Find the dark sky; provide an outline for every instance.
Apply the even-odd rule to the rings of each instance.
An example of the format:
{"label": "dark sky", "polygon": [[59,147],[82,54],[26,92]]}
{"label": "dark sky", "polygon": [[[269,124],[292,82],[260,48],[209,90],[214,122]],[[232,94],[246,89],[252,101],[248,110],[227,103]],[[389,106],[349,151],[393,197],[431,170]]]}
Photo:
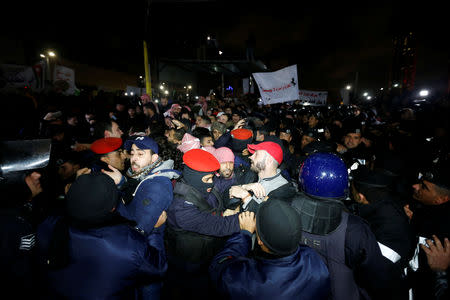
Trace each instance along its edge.
{"label": "dark sky", "polygon": [[[194,46],[205,40],[207,34],[214,35],[227,57],[243,59],[245,54],[245,41],[250,33],[254,34],[256,41],[255,56],[274,70],[292,64],[298,64],[300,88],[319,90],[338,89],[353,81],[358,72],[359,88],[374,91],[387,84],[392,61],[392,37],[398,32],[414,31],[417,37],[417,68],[416,85],[446,85],[448,78],[448,24],[445,6],[434,5],[415,7],[412,3],[407,6],[375,3],[369,6],[345,6],[340,3],[331,5],[320,1],[224,1],[193,1],[153,0],[150,7],[149,29],[151,34],[149,40],[150,56],[192,58]],[[9,39],[24,40],[27,48],[31,52],[48,47],[56,49],[60,55],[69,59],[101,66],[109,66],[122,70],[143,69],[142,41],[144,34],[145,0],[113,1],[91,1],[67,1],[26,4],[18,3],[10,10],[8,31]]]}

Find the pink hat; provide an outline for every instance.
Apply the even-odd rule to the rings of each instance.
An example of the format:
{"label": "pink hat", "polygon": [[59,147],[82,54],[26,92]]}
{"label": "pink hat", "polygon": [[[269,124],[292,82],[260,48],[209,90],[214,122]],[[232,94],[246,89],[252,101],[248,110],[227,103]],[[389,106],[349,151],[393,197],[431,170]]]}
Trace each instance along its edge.
{"label": "pink hat", "polygon": [[234,162],[235,158],[235,156],[231,149],[227,147],[221,147],[216,149],[214,154],[217,159],[220,162],[218,163],[227,162]]}
{"label": "pink hat", "polygon": [[200,147],[200,140],[197,138],[193,136],[188,133],[185,133],[182,139],[182,143],[176,148],[178,149],[184,153],[192,149],[199,149]]}
{"label": "pink hat", "polygon": [[142,99],[140,100],[147,101],[145,100],[150,100],[150,98],[148,94],[143,94],[140,98]]}

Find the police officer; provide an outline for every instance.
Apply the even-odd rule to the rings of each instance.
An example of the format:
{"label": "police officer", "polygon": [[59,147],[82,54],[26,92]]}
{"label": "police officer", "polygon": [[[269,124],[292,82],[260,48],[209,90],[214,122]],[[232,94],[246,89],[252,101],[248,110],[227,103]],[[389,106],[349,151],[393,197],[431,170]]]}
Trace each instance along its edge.
{"label": "police officer", "polygon": [[163,297],[168,299],[189,298],[210,298],[211,296],[208,284],[208,276],[207,269],[212,258],[223,246],[227,237],[234,233],[239,232],[240,226],[238,214],[224,217],[213,207],[207,201],[213,185],[213,175],[220,168],[220,164],[213,154],[203,149],[193,149],[186,152],[183,156],[184,166],[182,176],[175,184],[173,192],[174,196],[173,201],[167,210],[168,222],[166,237],[169,265],[168,277],[163,289]]}
{"label": "police officer", "polygon": [[389,295],[389,279],[387,267],[375,236],[367,223],[361,218],[348,212],[347,208],[342,201],[347,198],[349,185],[347,168],[343,160],[335,154],[329,153],[314,153],[306,158],[300,171],[299,186],[301,193],[293,200],[292,204],[299,212],[301,216],[303,236],[302,243],[314,248],[318,251],[328,266],[331,276],[331,289],[332,299],[369,299]]}
{"label": "police officer", "polygon": [[[215,256],[209,270],[212,279],[220,295],[226,295],[231,299],[267,299],[272,297],[278,299],[327,299],[330,291],[329,273],[324,263],[316,252],[309,247],[299,244],[301,239],[300,216],[286,201],[272,200],[263,203],[255,216],[253,212],[246,212],[240,215],[240,219],[244,220],[241,232],[236,234],[229,239],[221,252]],[[256,231],[256,241],[261,250],[253,258],[249,253],[252,246],[252,235]]]}
{"label": "police officer", "polygon": [[43,191],[40,180],[42,175],[39,170],[47,166],[50,156],[51,140],[20,140],[0,142],[0,152],[2,156],[0,163],[0,265],[2,272],[2,292],[6,295],[14,295],[14,298],[21,299],[34,296],[37,289],[35,257],[36,259],[35,245],[36,241],[35,234],[36,225],[32,218],[33,208],[33,199]]}
{"label": "police officer", "polygon": [[[121,216],[116,209],[117,205],[120,201],[120,197],[114,181],[107,175],[101,173],[81,174],[71,186],[67,194],[67,204],[64,216],[50,216],[40,224],[37,231],[40,267],[43,288],[42,293],[45,299],[130,299],[134,298],[140,286],[149,284],[161,278],[167,270],[167,264],[163,240],[159,235],[152,234],[146,236],[134,228],[135,223]],[[158,229],[166,220],[166,214],[158,212],[158,221],[153,226]]]}
{"label": "police officer", "polygon": [[434,294],[435,280],[440,279],[437,281],[449,280],[448,269],[437,271],[433,270],[427,263],[425,247],[430,247],[430,244],[436,244],[437,239],[444,244],[445,239],[450,237],[450,177],[449,172],[450,166],[448,161],[440,159],[437,163],[432,163],[427,170],[421,171],[419,182],[413,185],[413,195],[414,201],[404,209],[411,218],[411,223],[415,231],[417,245],[415,254],[413,258],[409,263],[408,277],[411,281],[411,286],[413,290],[414,299],[438,299]]}
{"label": "police officer", "polygon": [[369,166],[373,158],[370,141],[366,139],[363,135],[363,127],[359,124],[355,124],[351,123],[344,127],[343,147],[339,147],[339,151],[348,167],[355,163]]}
{"label": "police officer", "polygon": [[395,299],[408,299],[408,290],[404,274],[404,270],[412,256],[414,252],[414,234],[408,218],[403,209],[403,205],[400,198],[391,190],[392,177],[388,176],[381,170],[371,170],[364,166],[360,166],[350,173],[352,177],[351,184],[352,198],[355,202],[355,212],[369,223],[371,229],[376,237],[381,250],[395,282],[393,292],[396,296]]}

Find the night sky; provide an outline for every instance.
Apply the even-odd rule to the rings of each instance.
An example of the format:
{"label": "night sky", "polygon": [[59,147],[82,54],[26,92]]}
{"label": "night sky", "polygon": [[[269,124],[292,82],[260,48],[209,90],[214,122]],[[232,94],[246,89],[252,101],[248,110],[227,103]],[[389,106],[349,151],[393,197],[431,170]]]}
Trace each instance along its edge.
{"label": "night sky", "polygon": [[[215,37],[226,58],[245,59],[245,42],[250,33],[254,35],[256,41],[255,58],[263,61],[272,71],[293,64],[298,64],[300,88],[316,90],[336,90],[354,81],[357,72],[360,90],[368,89],[374,91],[387,86],[393,56],[392,39],[397,32],[414,31],[417,36],[417,85],[446,86],[448,78],[448,21],[445,7],[433,6],[421,7],[374,3],[370,6],[344,6],[340,3],[328,5],[320,1],[219,1],[194,1],[152,0],[150,8],[149,30],[150,36],[148,42],[151,57],[194,58],[196,46],[204,42],[208,34]],[[11,40],[23,41],[28,57],[44,48],[54,48],[61,56],[70,60],[124,71],[143,72],[142,40],[145,32],[145,0],[127,1],[67,1],[26,4],[14,4],[7,17],[8,31],[3,33]]]}

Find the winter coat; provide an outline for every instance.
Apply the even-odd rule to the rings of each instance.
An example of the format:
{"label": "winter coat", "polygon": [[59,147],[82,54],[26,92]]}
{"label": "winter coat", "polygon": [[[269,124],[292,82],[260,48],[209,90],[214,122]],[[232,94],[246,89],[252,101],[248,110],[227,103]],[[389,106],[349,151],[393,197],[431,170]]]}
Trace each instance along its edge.
{"label": "winter coat", "polygon": [[40,264],[42,268],[42,286],[45,299],[135,299],[138,287],[152,282],[161,278],[167,270],[167,264],[163,241],[163,232],[156,232],[146,237],[137,230],[126,223],[82,230],[69,226],[69,239],[70,258],[69,265],[60,269],[48,269],[46,258],[50,245],[51,237],[58,218],[51,216],[39,225],[37,235]]}
{"label": "winter coat", "polygon": [[247,231],[241,231],[230,238],[221,252],[214,257],[209,269],[210,276],[220,294],[229,299],[312,299],[316,300],[327,299],[330,291],[330,280],[327,268],[319,256],[313,249],[302,245],[292,254],[284,257],[271,259],[257,258],[251,258],[247,257],[252,245],[252,235]]}

